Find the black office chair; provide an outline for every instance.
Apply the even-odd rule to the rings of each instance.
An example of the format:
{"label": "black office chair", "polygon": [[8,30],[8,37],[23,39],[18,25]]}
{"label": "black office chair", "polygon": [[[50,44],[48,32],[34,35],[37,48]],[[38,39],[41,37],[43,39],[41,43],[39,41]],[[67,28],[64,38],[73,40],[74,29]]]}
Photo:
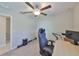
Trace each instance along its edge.
{"label": "black office chair", "polygon": [[[53,51],[54,47],[53,42],[54,44],[54,41],[48,40],[47,40],[45,32],[45,29],[40,28],[38,34],[39,43],[40,49],[40,54],[43,56],[52,56]],[[48,45],[49,41],[51,43],[52,44]]]}

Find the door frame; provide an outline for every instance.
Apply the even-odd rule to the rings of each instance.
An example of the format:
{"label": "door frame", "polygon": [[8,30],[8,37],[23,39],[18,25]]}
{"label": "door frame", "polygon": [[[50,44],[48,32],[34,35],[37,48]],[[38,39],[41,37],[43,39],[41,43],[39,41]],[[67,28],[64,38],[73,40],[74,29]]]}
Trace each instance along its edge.
{"label": "door frame", "polygon": [[[12,16],[4,13],[0,13],[0,16],[10,17],[10,51],[12,48]],[[6,45],[6,44],[5,43],[5,45]]]}

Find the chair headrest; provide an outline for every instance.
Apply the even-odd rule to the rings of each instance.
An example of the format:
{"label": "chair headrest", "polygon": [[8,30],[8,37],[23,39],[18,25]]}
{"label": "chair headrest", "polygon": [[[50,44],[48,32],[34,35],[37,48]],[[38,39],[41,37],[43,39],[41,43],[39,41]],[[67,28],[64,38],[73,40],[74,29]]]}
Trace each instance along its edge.
{"label": "chair headrest", "polygon": [[39,33],[41,33],[45,32],[45,29],[41,28],[39,29]]}

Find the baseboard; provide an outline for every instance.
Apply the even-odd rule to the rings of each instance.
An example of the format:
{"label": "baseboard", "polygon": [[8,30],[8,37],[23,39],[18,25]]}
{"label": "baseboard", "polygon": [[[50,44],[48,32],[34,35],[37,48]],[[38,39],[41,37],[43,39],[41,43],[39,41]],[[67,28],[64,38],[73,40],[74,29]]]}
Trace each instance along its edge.
{"label": "baseboard", "polygon": [[37,38],[36,36],[34,39],[28,41],[27,43],[31,42],[38,39]]}
{"label": "baseboard", "polygon": [[37,39],[36,36],[34,39],[30,40],[26,40],[25,44],[21,43],[23,44],[20,45],[16,47],[19,48],[23,46],[25,46],[29,43]]}
{"label": "baseboard", "polygon": [[4,44],[5,45],[0,45],[0,48],[7,46]]}
{"label": "baseboard", "polygon": [[11,50],[13,50],[17,48],[18,47],[15,47],[11,48]]}

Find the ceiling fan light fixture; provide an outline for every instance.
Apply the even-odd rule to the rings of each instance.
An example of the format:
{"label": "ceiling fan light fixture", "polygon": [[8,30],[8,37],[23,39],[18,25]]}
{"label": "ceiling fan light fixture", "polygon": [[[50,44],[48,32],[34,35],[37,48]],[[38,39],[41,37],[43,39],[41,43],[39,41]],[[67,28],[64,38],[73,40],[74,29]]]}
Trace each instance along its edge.
{"label": "ceiling fan light fixture", "polygon": [[33,9],[33,11],[29,12],[20,12],[23,14],[29,13],[33,13],[35,17],[36,16],[39,16],[41,14],[45,16],[47,16],[47,14],[42,11],[49,9],[50,7],[51,9],[51,5],[48,5],[42,8],[38,8],[40,7],[37,5],[35,7],[29,2],[25,2],[29,7]]}
{"label": "ceiling fan light fixture", "polygon": [[36,16],[40,15],[40,10],[39,9],[35,9],[33,13],[35,14],[33,15],[38,15]]}

